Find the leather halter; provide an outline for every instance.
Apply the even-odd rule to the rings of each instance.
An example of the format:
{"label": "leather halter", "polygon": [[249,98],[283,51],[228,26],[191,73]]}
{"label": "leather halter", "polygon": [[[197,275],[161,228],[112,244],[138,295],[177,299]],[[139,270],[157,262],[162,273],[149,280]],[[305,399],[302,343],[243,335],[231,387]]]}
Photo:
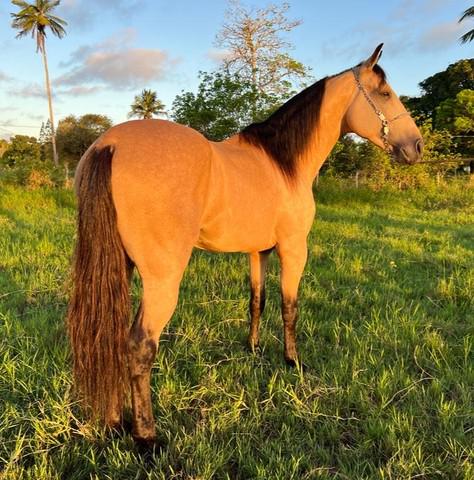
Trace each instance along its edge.
{"label": "leather halter", "polygon": [[364,96],[367,101],[374,111],[377,116],[380,120],[382,124],[381,132],[381,136],[384,146],[384,150],[388,153],[392,153],[392,148],[388,140],[389,133],[390,131],[389,124],[402,117],[410,114],[407,111],[403,112],[389,120],[387,119],[382,111],[378,109],[376,105],[367,92],[363,86],[357,73],[355,67],[351,68],[354,75],[357,86],[359,90]]}

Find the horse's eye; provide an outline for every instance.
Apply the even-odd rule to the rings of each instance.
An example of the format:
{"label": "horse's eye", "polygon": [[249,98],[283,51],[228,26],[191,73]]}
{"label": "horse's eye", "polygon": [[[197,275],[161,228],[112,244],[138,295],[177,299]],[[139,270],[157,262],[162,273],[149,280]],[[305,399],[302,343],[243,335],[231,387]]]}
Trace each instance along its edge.
{"label": "horse's eye", "polygon": [[382,96],[386,98],[390,98],[391,94],[390,96],[390,92],[386,91],[384,91],[383,93],[382,91]]}

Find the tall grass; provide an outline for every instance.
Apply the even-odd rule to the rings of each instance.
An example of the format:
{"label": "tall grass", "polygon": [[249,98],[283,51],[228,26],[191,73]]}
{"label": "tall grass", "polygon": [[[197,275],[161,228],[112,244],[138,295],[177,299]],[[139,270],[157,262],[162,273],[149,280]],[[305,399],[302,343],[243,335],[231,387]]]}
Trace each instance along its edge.
{"label": "tall grass", "polygon": [[[474,223],[474,189],[461,182],[425,191],[355,190],[345,183],[322,179],[317,190],[317,218],[309,240],[310,255],[300,291],[299,349],[308,371],[291,370],[283,362],[277,261],[272,257],[268,281],[268,302],[262,325],[262,353],[254,356],[246,349],[248,292],[246,257],[195,252],[183,280],[178,308],[161,340],[152,378],[157,428],[165,448],[147,456],[136,449],[129,434],[113,434],[85,422],[72,397],[68,347],[63,320],[67,303],[68,273],[74,235],[74,203],[71,191],[46,189],[30,191],[12,187],[0,188],[0,477],[7,479],[355,479],[474,479],[473,457]],[[140,294],[137,279],[133,291],[135,302]]]}

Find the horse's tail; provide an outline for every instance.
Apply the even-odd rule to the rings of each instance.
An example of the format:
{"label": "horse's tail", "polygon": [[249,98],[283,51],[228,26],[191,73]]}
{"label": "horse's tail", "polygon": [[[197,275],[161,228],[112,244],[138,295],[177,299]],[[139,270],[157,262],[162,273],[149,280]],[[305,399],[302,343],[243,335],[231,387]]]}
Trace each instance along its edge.
{"label": "horse's tail", "polygon": [[111,194],[111,166],[114,148],[108,147],[92,147],[82,160],[76,187],[78,202],[78,230],[73,269],[73,290],[68,312],[67,322],[72,349],[75,385],[86,406],[90,408],[92,416],[108,423],[113,423],[121,413],[128,387],[127,344],[131,306],[129,292],[130,275],[132,264],[124,249],[118,232],[116,212]]}

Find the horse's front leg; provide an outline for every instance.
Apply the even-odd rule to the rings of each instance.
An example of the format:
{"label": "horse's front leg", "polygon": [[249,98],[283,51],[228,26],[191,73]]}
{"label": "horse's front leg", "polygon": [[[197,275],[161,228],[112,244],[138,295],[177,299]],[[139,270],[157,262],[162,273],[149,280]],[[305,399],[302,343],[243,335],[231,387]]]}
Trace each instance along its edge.
{"label": "horse's front leg", "polygon": [[298,316],[298,308],[297,304],[299,283],[307,260],[307,249],[306,238],[302,240],[282,243],[277,246],[277,251],[280,259],[281,267],[281,291],[282,303],[281,305],[284,329],[284,358],[289,365],[296,366],[298,359],[296,344],[296,324]]}
{"label": "horse's front leg", "polygon": [[249,255],[250,263],[250,283],[251,295],[249,307],[250,313],[250,328],[248,342],[250,348],[253,352],[259,347],[259,328],[260,318],[263,312],[265,305],[265,275],[268,258],[272,250],[272,249],[259,252],[254,252]]}

